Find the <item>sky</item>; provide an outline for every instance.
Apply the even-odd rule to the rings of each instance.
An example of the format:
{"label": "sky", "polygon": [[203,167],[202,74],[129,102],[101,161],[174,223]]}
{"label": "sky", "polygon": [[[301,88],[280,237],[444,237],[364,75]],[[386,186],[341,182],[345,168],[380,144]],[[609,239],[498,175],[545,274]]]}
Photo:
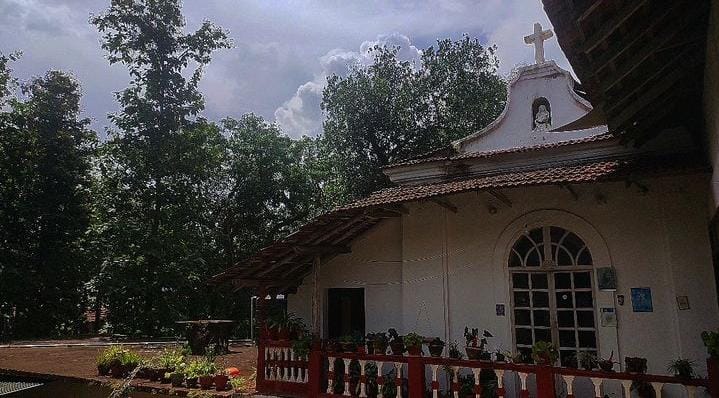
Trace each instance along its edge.
{"label": "sky", "polygon": [[[422,50],[442,38],[459,39],[464,33],[477,38],[485,45],[497,45],[501,74],[506,77],[515,66],[533,63],[533,49],[523,42],[523,36],[531,33],[535,21],[547,29],[552,27],[538,0],[257,0],[184,0],[183,7],[188,31],[196,29],[204,20],[209,20],[229,31],[235,47],[214,53],[212,63],[207,67],[200,87],[206,102],[204,116],[213,121],[253,112],[279,124],[285,133],[293,137],[321,132],[322,115],[319,106],[326,77],[332,73],[345,74],[348,64],[370,62],[366,50],[375,44],[399,45],[401,59],[417,60]],[[88,21],[89,17],[103,12],[110,0],[0,0],[0,53],[22,51],[22,58],[12,65],[15,76],[24,81],[53,69],[67,70],[77,77],[83,86],[82,114],[92,120],[92,127],[102,136],[109,125],[107,114],[119,110],[113,93],[127,86],[130,77],[123,65],[110,66],[100,45],[100,35]],[[564,69],[571,68],[553,37],[545,45],[546,58],[555,60]]]}

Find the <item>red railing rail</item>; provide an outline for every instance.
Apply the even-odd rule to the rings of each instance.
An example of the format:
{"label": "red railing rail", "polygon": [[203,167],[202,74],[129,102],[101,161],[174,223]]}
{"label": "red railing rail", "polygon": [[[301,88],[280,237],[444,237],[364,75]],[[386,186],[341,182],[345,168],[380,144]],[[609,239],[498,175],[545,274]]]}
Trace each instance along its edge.
{"label": "red railing rail", "polygon": [[[487,369],[492,370],[497,377],[495,390],[497,397],[514,396],[525,398],[530,396],[530,376],[533,376],[532,396],[539,398],[556,398],[556,387],[565,387],[568,398],[575,398],[575,380],[588,379],[593,387],[594,392],[580,391],[577,397],[603,397],[602,389],[612,382],[617,389],[620,385],[626,398],[630,396],[630,389],[634,383],[645,383],[653,388],[657,397],[661,397],[664,385],[680,385],[684,387],[688,398],[694,398],[698,388],[705,388],[713,398],[719,398],[719,361],[713,359],[707,360],[709,377],[705,379],[684,379],[663,375],[581,370],[572,368],[475,360],[462,360],[443,357],[432,357],[405,355],[379,355],[343,352],[329,352],[321,349],[320,343],[314,344],[308,358],[298,358],[293,355],[291,343],[287,341],[264,341],[260,342],[258,349],[258,370],[257,389],[259,393],[289,396],[326,397],[346,396],[367,397],[369,393],[368,384],[370,379],[366,373],[367,365],[372,364],[379,369],[374,383],[378,398],[425,398],[428,390],[433,398],[448,393],[450,397],[458,398],[461,386],[458,377],[461,371],[474,375],[474,385],[472,391],[476,398],[481,398],[480,371]],[[453,375],[444,392],[440,390],[439,369],[450,369]],[[385,383],[394,383],[397,392],[395,397],[381,396]],[[394,381],[387,378],[382,368],[394,368]],[[350,376],[350,364],[359,365],[359,375]],[[505,386],[505,380],[513,380],[512,393]],[[342,383],[337,390],[334,383],[341,379]]]}

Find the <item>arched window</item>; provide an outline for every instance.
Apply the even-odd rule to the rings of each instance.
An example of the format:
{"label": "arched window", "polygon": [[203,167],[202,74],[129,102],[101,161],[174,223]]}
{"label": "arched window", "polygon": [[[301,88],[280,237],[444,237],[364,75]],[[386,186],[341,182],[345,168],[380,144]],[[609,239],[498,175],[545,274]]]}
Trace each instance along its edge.
{"label": "arched window", "polygon": [[563,366],[574,365],[581,352],[588,352],[597,355],[597,343],[593,280],[592,256],[589,249],[583,240],[572,232],[558,226],[541,226],[527,231],[519,237],[511,248],[507,264],[511,275],[512,301],[515,344],[517,351],[530,356],[532,345],[538,341],[552,342],[560,349],[560,361]]}
{"label": "arched window", "polygon": [[548,100],[543,97],[539,97],[534,100],[532,104],[532,130],[538,130],[542,131],[547,130],[552,126],[552,121],[551,106]]}

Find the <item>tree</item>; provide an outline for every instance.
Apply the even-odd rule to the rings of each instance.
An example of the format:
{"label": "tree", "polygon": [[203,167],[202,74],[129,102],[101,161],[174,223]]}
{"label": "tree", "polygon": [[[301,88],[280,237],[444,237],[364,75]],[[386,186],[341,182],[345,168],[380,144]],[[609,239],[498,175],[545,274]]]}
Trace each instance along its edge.
{"label": "tree", "polygon": [[80,118],[80,87],[76,80],[63,72],[50,71],[45,76],[33,79],[22,87],[28,100],[11,100],[9,110],[0,117],[0,236],[0,292],[0,310],[6,314],[11,313],[15,336],[32,337],[56,336],[77,332],[84,309],[85,258],[82,242],[89,223],[89,204],[90,166],[96,140],[95,133],[87,128],[89,120]]}
{"label": "tree", "polygon": [[505,103],[505,83],[497,74],[498,64],[493,47],[485,48],[475,39],[464,37],[461,41],[439,40],[436,50],[433,46],[423,52],[421,65],[416,66],[397,58],[398,49],[379,47],[373,49],[374,61],[370,66],[355,66],[345,78],[335,75],[328,78],[328,84],[323,93],[322,107],[327,116],[321,144],[337,177],[331,180],[331,186],[338,187],[344,200],[360,197],[390,184],[381,171],[383,166],[446,146],[453,140],[463,137],[482,128],[497,116]]}
{"label": "tree", "polygon": [[226,32],[206,20],[196,32],[186,33],[179,0],[113,0],[105,13],[91,19],[101,33],[110,63],[121,63],[128,67],[131,78],[130,86],[116,95],[122,110],[109,118],[117,127],[103,151],[101,166],[102,178],[98,189],[104,202],[99,208],[96,240],[104,252],[96,282],[98,299],[107,301],[112,325],[119,331],[155,335],[172,326],[177,319],[199,315],[205,302],[203,284],[212,271],[212,235],[213,221],[210,217],[223,153],[223,138],[215,126],[198,117],[204,105],[198,88],[203,66],[209,63],[214,50],[231,46]]}

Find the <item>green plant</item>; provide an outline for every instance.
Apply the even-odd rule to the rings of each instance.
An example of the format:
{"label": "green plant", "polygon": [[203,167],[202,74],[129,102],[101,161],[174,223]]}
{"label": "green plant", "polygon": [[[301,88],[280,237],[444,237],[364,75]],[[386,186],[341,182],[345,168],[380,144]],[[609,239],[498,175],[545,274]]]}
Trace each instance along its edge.
{"label": "green plant", "polygon": [[124,350],[121,356],[120,361],[120,365],[128,369],[133,369],[137,367],[141,363],[142,359],[136,352],[128,350]]}
{"label": "green plant", "polygon": [[667,370],[672,373],[678,378],[687,379],[691,379],[695,377],[694,365],[695,363],[691,360],[679,358],[670,362],[667,367]]}
{"label": "green plant", "polygon": [[719,358],[719,332],[715,331],[704,331],[701,335],[702,340],[707,349],[708,354],[713,358]]}
{"label": "green plant", "polygon": [[586,370],[591,370],[596,368],[598,364],[598,360],[597,355],[591,352],[583,351],[579,353],[578,359],[579,365]]}
{"label": "green plant", "polygon": [[205,358],[198,359],[191,362],[190,363],[185,370],[187,378],[194,377],[214,376],[218,371],[217,367],[214,362],[210,361],[208,357],[203,357]]}
{"label": "green plant", "polygon": [[467,327],[465,327],[464,334],[466,341],[466,347],[474,347],[478,348],[483,351],[487,343],[487,339],[494,336],[486,330],[483,331],[481,339],[479,336],[479,328],[474,328],[470,329]]}
{"label": "green plant", "polygon": [[538,364],[554,364],[557,360],[559,355],[556,347],[554,344],[544,341],[537,341],[532,347],[532,359]]}
{"label": "green plant", "polygon": [[189,392],[188,391],[187,397],[190,398],[212,398],[213,394],[206,391],[193,390]]}
{"label": "green plant", "polygon": [[421,347],[424,341],[424,337],[415,333],[409,333],[403,337],[403,342],[406,347]]}
{"label": "green plant", "polygon": [[293,341],[292,349],[296,357],[304,358],[308,356],[310,349],[312,340],[310,336],[306,335]]}
{"label": "green plant", "polygon": [[96,364],[100,370],[100,368],[104,369],[108,369],[112,366],[121,364],[123,354],[126,350],[120,346],[113,345],[100,352],[96,358]]}
{"label": "green plant", "polygon": [[456,359],[462,359],[463,357],[463,353],[459,350],[458,343],[455,341],[449,344],[448,352],[449,358]]}
{"label": "green plant", "polygon": [[157,364],[160,368],[165,369],[173,370],[179,366],[183,363],[185,358],[183,352],[181,348],[165,348],[157,357]]}

